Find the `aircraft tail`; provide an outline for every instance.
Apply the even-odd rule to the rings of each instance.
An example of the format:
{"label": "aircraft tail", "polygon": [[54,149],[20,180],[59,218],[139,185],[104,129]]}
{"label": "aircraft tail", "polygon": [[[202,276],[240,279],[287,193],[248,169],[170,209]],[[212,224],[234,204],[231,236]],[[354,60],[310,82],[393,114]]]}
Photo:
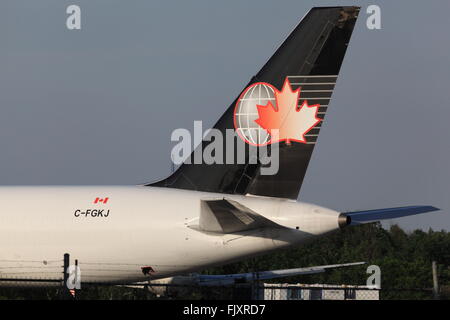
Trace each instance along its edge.
{"label": "aircraft tail", "polygon": [[[282,198],[297,199],[300,189],[330,101],[341,66],[360,8],[352,6],[346,7],[319,7],[311,9],[274,54],[243,90],[214,126],[225,138],[227,129],[235,130],[237,140],[245,141],[244,161],[237,163],[195,163],[186,160],[169,178],[147,185],[230,194],[248,194]],[[257,149],[266,146],[269,152],[277,151],[279,155],[278,171],[274,174],[263,174],[262,169],[267,165],[261,159]],[[188,159],[192,160],[196,152],[202,152],[215,141],[207,136]],[[231,152],[224,147],[222,151],[225,157]],[[238,150],[235,146],[233,158]]]}

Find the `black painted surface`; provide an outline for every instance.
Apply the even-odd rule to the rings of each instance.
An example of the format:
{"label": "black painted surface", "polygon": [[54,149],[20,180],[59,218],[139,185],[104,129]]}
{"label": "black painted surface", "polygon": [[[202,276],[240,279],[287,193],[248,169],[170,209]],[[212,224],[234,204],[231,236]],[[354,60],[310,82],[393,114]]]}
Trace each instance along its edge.
{"label": "black painted surface", "polygon": [[[268,82],[280,90],[286,76],[305,75],[338,75],[359,11],[359,7],[325,7],[323,8],[313,8],[304,18],[270,59],[252,79],[246,87],[256,82]],[[253,146],[246,145],[246,164],[182,164],[169,178],[147,185],[231,194],[248,194],[284,198],[297,199],[315,144],[293,143],[289,145],[282,141],[279,145],[280,159],[280,167],[278,173],[274,175],[260,175],[261,164],[249,164],[249,154]],[[225,134],[225,129],[234,129],[233,114],[237,97],[214,126]],[[313,102],[326,106],[329,102],[329,98]],[[204,148],[211,142],[203,141],[199,148]],[[318,137],[308,137],[308,142],[315,142]],[[319,129],[314,129],[310,133],[318,134]],[[319,111],[326,111],[327,107],[321,107]],[[330,85],[328,89],[333,89],[335,85]],[[324,83],[324,78],[317,80]],[[316,89],[311,86],[309,90]],[[324,114],[319,117],[324,119]],[[313,82],[309,79],[305,82]]]}

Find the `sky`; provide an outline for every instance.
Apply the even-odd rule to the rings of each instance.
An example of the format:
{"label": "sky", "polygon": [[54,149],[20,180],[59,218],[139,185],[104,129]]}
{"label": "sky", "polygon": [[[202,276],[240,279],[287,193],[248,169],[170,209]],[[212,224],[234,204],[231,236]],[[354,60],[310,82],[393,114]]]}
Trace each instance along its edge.
{"label": "sky", "polygon": [[[449,124],[450,43],[448,39],[450,2],[446,1],[307,1],[248,1],[166,0],[162,1],[78,0],[3,0],[0,7],[0,185],[131,185],[158,180],[170,174],[171,132],[177,128],[193,129],[193,120],[203,120],[204,127],[212,126],[249,81],[311,7],[321,5],[362,5],[361,11],[300,195],[299,200],[314,203],[341,211],[361,210],[408,205],[434,205],[442,211],[388,221],[385,226],[396,223],[408,230],[419,229],[450,230],[450,131]],[[71,3],[81,7],[81,30],[68,30],[66,9]],[[366,9],[372,3],[381,7],[381,30],[368,30]]]}

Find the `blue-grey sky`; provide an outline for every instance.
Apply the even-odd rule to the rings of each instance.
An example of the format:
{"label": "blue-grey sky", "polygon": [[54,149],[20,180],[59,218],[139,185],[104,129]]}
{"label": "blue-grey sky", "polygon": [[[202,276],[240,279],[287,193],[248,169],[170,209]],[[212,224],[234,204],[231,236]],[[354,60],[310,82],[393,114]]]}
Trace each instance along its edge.
{"label": "blue-grey sky", "polygon": [[[276,1],[219,1],[197,0],[184,1],[54,0],[3,0],[0,7],[0,185],[77,184],[137,184],[162,178],[170,173],[171,131],[176,128],[192,128],[194,120],[203,120],[206,127],[212,125],[309,9],[318,5],[357,4],[363,7],[326,117],[299,199],[341,210],[354,210],[418,204],[429,204],[441,207],[443,211],[394,220],[409,230],[416,228],[450,229],[450,134],[449,121],[450,45],[448,39],[450,2],[446,1]],[[78,4],[82,11],[82,30],[69,32],[66,27],[66,6]],[[370,3],[381,6],[382,30],[367,30],[365,9]]]}

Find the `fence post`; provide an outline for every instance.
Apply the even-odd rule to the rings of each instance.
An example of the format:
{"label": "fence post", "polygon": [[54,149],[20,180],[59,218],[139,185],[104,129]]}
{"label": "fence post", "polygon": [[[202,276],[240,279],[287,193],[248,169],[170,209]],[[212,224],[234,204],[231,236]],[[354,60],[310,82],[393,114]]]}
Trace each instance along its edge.
{"label": "fence post", "polygon": [[70,294],[68,290],[67,283],[69,275],[67,272],[68,269],[70,264],[70,256],[67,252],[66,254],[65,252],[63,262],[64,260],[63,267],[63,282],[62,286],[61,297],[62,299],[66,299],[68,298]]}
{"label": "fence post", "polygon": [[[75,281],[78,281],[78,259],[75,259]],[[76,285],[73,290],[73,298],[76,299],[77,295],[77,290]]]}
{"label": "fence post", "polygon": [[436,300],[440,299],[439,298],[439,288],[437,270],[437,266],[436,261],[432,261],[432,265],[433,283],[433,298]]}

